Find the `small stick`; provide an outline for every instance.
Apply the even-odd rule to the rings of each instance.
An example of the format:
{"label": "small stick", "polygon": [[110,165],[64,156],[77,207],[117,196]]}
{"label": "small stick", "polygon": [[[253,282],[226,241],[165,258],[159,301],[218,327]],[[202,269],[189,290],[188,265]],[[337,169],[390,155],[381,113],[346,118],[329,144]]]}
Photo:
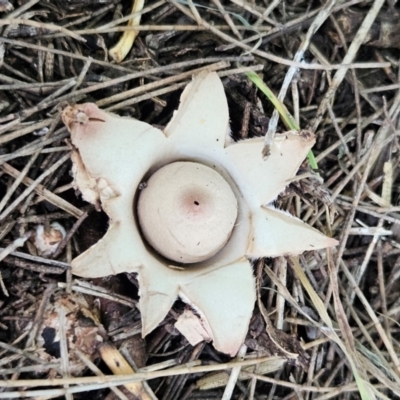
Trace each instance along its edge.
{"label": "small stick", "polygon": [[85,43],[87,41],[83,37],[69,30],[64,28],[60,25],[50,24],[34,21],[24,18],[6,18],[0,21],[0,26],[5,25],[17,25],[21,24],[38,28],[40,28],[60,32],[67,36],[71,37],[77,40]]}
{"label": "small stick", "polygon": [[[135,372],[126,360],[121,354],[112,344],[105,343],[100,346],[99,350],[101,357],[106,364],[115,375],[125,375],[134,374]],[[124,385],[127,390],[142,400],[154,400],[148,394],[145,390],[141,382],[132,382]]]}
{"label": "small stick", "polygon": [[[79,357],[87,366],[93,372],[98,376],[105,376],[97,366],[83,353],[77,349],[74,349],[75,352]],[[129,399],[121,390],[116,387],[111,387],[109,388],[113,391],[115,395],[119,397],[120,400],[129,400]]]}
{"label": "small stick", "polygon": [[64,238],[60,241],[54,254],[53,253],[53,258],[57,258],[61,253],[65,247],[68,242],[83,222],[88,216],[88,211],[85,211],[78,219]]}
{"label": "small stick", "polygon": [[[12,212],[18,205],[22,201],[31,193],[32,193],[45,178],[51,174],[65,162],[70,158],[70,154],[68,152],[54,164],[49,168],[34,181],[30,180],[29,187],[25,189],[26,190],[12,202],[0,215],[0,220],[2,220]],[[25,177],[23,181],[27,178]]]}
{"label": "small stick", "polygon": [[[83,213],[82,211],[68,202],[45,188],[42,184],[38,184],[34,187],[34,191],[51,203],[62,209],[67,212],[76,217],[80,217]],[[0,168],[8,174],[16,178],[19,176],[20,172],[10,165],[5,162]],[[22,183],[28,186],[33,184],[35,182],[27,176],[22,181]]]}

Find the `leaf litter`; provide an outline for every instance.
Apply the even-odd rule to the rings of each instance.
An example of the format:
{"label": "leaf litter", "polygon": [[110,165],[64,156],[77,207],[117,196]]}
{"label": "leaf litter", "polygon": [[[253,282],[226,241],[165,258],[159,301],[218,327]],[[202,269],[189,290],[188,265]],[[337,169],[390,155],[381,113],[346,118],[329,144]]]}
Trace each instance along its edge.
{"label": "leaf litter", "polygon": [[[399,331],[399,279],[398,136],[399,93],[397,52],[398,40],[389,34],[396,31],[399,9],[394,2],[375,1],[281,2],[214,1],[210,2],[174,1],[145,2],[142,10],[129,17],[133,2],[88,0],[57,2],[33,0],[0,2],[2,21],[0,44],[0,232],[0,372],[0,398],[131,398],[190,399],[212,398],[235,399],[310,398],[314,399],[393,398],[400,396]],[[233,140],[262,136],[267,140],[286,129],[271,104],[245,74],[257,74],[301,128],[316,132],[315,165],[303,164],[298,176],[276,200],[275,205],[340,241],[336,250],[311,251],[297,258],[261,259],[254,264],[258,288],[258,302],[244,347],[233,360],[203,342],[192,347],[173,326],[176,320],[188,309],[177,301],[167,317],[151,335],[142,340],[138,302],[138,285],[135,273],[84,281],[75,279],[70,272],[71,260],[99,240],[107,229],[107,217],[77,197],[72,184],[69,135],[60,121],[61,110],[69,104],[91,101],[121,115],[136,118],[161,128],[168,122],[191,75],[202,70],[218,70],[228,98]],[[53,316],[64,327],[53,342],[59,352],[47,353],[42,344],[42,328],[58,301],[84,295],[85,304],[78,300],[71,316],[62,308]],[[56,221],[67,231],[53,256],[43,257],[36,250],[33,234],[40,224],[47,232]],[[88,355],[69,340],[66,319],[83,331],[98,332],[98,353]],[[122,32],[132,30],[139,32],[130,51],[120,64],[111,61],[108,51],[117,43]],[[127,361],[122,373],[99,362],[103,354]],[[140,25],[130,28],[128,21],[141,15]],[[85,364],[85,372],[75,373],[77,365]]]}

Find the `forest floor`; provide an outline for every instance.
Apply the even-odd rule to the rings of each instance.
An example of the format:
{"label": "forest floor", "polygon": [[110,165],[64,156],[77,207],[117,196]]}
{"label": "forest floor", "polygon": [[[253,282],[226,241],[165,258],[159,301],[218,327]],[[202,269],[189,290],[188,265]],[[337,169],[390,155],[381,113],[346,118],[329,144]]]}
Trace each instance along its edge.
{"label": "forest floor", "polygon": [[[400,397],[400,281],[399,133],[400,89],[399,49],[400,41],[399,9],[395,1],[217,0],[210,1],[170,0],[135,1],[132,21],[132,2],[125,0],[0,0],[1,22],[0,61],[0,398],[133,399],[185,400],[204,399],[392,399]],[[297,257],[262,258],[254,263],[258,297],[247,337],[238,355],[232,358],[215,350],[211,343],[201,342],[192,347],[173,324],[189,306],[177,300],[162,324],[142,339],[137,275],[128,272],[106,278],[84,279],[71,274],[71,261],[102,238],[108,229],[107,214],[83,200],[73,184],[70,135],[60,118],[66,106],[90,101],[121,116],[134,118],[163,129],[178,106],[181,91],[200,70],[217,71],[222,80],[229,107],[232,140],[265,136],[266,144],[288,129],[267,97],[248,76],[253,71],[279,97],[300,128],[314,132],[317,139],[313,151],[317,165],[304,162],[296,178],[273,203],[340,242],[335,248],[307,252]],[[123,31],[133,32],[132,23],[138,33],[133,44],[118,44]]]}

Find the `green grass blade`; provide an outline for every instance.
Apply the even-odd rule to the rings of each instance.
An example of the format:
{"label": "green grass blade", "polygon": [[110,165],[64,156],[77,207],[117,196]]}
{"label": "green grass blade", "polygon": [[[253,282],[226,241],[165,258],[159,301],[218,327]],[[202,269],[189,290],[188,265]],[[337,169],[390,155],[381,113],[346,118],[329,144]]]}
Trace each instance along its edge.
{"label": "green grass blade", "polygon": [[[275,95],[259,76],[254,72],[245,73],[249,79],[261,90],[272,103],[279,113],[286,127],[290,130],[295,130],[299,132],[300,128],[295,120],[285,106]],[[307,156],[310,165],[312,169],[319,169],[314,155],[312,151],[310,150]]]}

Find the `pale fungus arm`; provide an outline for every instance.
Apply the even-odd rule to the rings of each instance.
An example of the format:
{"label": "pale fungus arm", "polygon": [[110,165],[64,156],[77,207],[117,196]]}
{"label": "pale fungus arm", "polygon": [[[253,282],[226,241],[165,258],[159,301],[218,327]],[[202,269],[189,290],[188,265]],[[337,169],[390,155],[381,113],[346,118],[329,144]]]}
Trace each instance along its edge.
{"label": "pale fungus arm", "polygon": [[270,257],[275,257],[283,255],[296,255],[311,250],[317,250],[328,247],[336,246],[338,241],[325,235],[296,218],[285,212],[274,209],[263,207],[254,212],[252,217],[253,221],[252,230],[246,255],[251,258]]}
{"label": "pale fungus arm", "polygon": [[72,142],[79,154],[87,174],[97,182],[100,178],[106,181],[119,196],[128,196],[132,199],[143,176],[161,152],[165,144],[166,138],[161,131],[143,122],[134,119],[121,117],[101,110],[93,103],[87,103],[65,108],[62,117],[71,134]]}
{"label": "pale fungus arm", "polygon": [[247,259],[243,258],[236,262],[208,273],[204,273],[195,280],[181,287],[180,293],[182,298],[196,310],[207,323],[212,337],[214,346],[217,350],[234,356],[237,352],[244,341],[246,336],[256,297],[254,288],[255,282],[251,265]]}
{"label": "pale fungus arm", "polygon": [[290,131],[283,134],[277,134],[270,146],[270,154],[265,160],[262,156],[262,151],[265,144],[263,138],[250,139],[241,141],[230,146],[226,150],[227,154],[232,163],[232,171],[234,174],[234,179],[241,182],[245,194],[255,207],[268,204],[288,185],[288,180],[295,176],[297,171],[315,142],[315,135],[309,132]]}
{"label": "pale fungus arm", "polygon": [[195,76],[192,81],[184,90],[181,96],[179,108],[175,111],[172,119],[164,130],[165,135],[171,138],[176,143],[196,145],[200,147],[217,148],[223,148],[225,145],[229,122],[229,115],[227,102],[222,83],[216,72],[208,73],[205,71]]}

